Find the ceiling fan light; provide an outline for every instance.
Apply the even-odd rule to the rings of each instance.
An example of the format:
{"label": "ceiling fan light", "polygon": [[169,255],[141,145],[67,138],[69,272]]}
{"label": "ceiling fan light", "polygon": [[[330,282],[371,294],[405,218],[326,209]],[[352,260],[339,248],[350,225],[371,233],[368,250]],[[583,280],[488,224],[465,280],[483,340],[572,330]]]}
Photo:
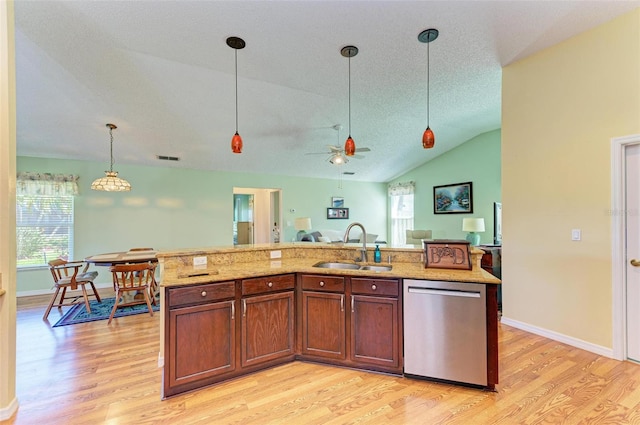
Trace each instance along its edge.
{"label": "ceiling fan light", "polygon": [[238,132],[236,132],[232,138],[231,143],[232,152],[238,154],[242,153],[243,143],[242,139]]}
{"label": "ceiling fan light", "polygon": [[427,128],[423,134],[422,140],[422,144],[424,149],[430,149],[434,147],[435,143],[435,137],[433,132],[428,126]]}
{"label": "ceiling fan light", "polygon": [[343,156],[340,154],[336,154],[332,156],[329,161],[331,164],[338,165],[342,165],[346,163],[347,161],[347,159]]}
{"label": "ceiling fan light", "polygon": [[356,148],[355,143],[350,134],[345,143],[345,155],[349,156],[353,156],[355,153]]}

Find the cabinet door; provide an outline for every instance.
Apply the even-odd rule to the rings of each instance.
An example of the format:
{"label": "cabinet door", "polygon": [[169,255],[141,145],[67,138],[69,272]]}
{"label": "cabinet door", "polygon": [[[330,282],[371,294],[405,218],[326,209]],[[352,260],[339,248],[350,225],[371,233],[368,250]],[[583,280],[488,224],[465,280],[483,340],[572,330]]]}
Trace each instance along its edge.
{"label": "cabinet door", "polygon": [[400,367],[400,354],[398,298],[377,297],[358,295],[351,295],[351,360],[359,364],[383,366],[393,368]]}
{"label": "cabinet door", "polygon": [[235,370],[235,305],[234,300],[174,309],[169,311],[169,344],[170,350],[167,367],[169,371],[169,387],[192,382],[233,371]]}
{"label": "cabinet door", "polygon": [[241,361],[243,367],[294,355],[294,291],[244,298],[242,300],[242,328]]}
{"label": "cabinet door", "polygon": [[346,348],[344,294],[326,293],[307,291],[302,292],[302,354],[341,360],[346,359]]}

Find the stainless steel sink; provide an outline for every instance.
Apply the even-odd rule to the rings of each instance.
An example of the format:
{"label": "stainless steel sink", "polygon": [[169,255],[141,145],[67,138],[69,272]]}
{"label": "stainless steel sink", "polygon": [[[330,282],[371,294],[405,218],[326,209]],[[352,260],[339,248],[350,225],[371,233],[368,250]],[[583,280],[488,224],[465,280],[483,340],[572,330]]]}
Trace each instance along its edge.
{"label": "stainless steel sink", "polygon": [[365,265],[361,266],[357,264],[350,263],[332,262],[319,262],[315,264],[314,263],[313,267],[324,268],[336,269],[359,270],[372,271],[377,272],[384,271],[388,271],[392,270],[392,265]]}
{"label": "stainless steel sink", "polygon": [[349,263],[331,262],[319,262],[315,264],[314,263],[313,267],[325,268],[338,269],[346,269],[355,270],[360,269],[360,266],[356,264]]}
{"label": "stainless steel sink", "polygon": [[366,266],[362,266],[361,265],[360,270],[379,271],[377,272],[384,271],[388,271],[392,270],[392,265],[386,266],[379,265],[381,266],[373,265],[364,265]]}

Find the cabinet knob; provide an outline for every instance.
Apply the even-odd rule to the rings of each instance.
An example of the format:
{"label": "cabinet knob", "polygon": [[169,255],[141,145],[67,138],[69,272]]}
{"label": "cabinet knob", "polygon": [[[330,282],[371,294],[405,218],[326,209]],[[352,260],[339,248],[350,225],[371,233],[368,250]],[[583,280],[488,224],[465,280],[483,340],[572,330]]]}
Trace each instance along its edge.
{"label": "cabinet knob", "polygon": [[377,288],[377,287],[374,283],[371,287],[371,289],[375,291]]}
{"label": "cabinet knob", "polygon": [[325,282],[324,281],[320,281],[319,285],[322,287],[326,286],[325,285]]}
{"label": "cabinet knob", "polygon": [[202,291],[201,294],[202,297],[206,297],[207,293],[206,291]]}
{"label": "cabinet knob", "polygon": [[273,287],[273,283],[272,282],[268,282],[267,286],[270,288]]}

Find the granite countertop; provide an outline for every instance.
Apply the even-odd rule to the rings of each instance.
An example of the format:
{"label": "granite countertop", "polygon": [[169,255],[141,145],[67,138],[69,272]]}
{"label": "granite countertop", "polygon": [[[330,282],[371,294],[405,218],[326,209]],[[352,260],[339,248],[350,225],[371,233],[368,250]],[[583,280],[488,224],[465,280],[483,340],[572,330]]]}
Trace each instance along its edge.
{"label": "granite countertop", "polygon": [[[489,284],[501,284],[500,280],[479,267],[479,257],[472,270],[464,270],[425,268],[421,261],[392,261],[392,271],[371,271],[312,267],[316,263],[324,261],[337,261],[347,263],[355,263],[345,259],[328,260],[323,249],[337,249],[334,244],[265,244],[232,247],[220,247],[164,252],[158,253],[158,258],[164,266],[161,286],[170,287],[232,280],[290,273],[301,273],[381,278],[401,278],[465,282]],[[398,255],[417,255],[419,260],[422,250],[413,246],[381,248],[385,259],[385,251]],[[193,266],[192,257],[205,254],[210,258],[206,266]],[[270,259],[260,254],[267,250],[281,250],[282,258]],[[252,254],[256,253],[256,258],[243,261],[234,261],[236,253]],[[351,250],[361,244],[341,244],[340,249]],[[480,255],[484,252],[474,248],[471,254]],[[389,265],[384,261],[378,264],[371,262],[366,263],[372,265]]]}

